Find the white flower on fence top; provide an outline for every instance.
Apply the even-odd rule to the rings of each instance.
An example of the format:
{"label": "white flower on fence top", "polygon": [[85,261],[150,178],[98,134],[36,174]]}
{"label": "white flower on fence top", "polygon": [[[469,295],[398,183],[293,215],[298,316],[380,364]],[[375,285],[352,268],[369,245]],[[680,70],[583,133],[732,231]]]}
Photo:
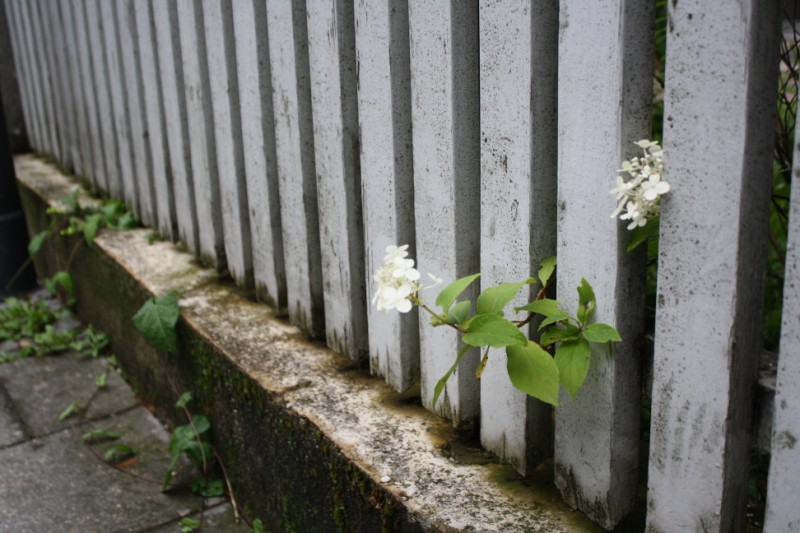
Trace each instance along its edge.
{"label": "white flower on fence top", "polygon": [[651,219],[659,214],[660,207],[659,202],[661,196],[670,191],[670,185],[662,179],[663,173],[663,152],[661,147],[657,142],[648,140],[641,140],[634,143],[643,150],[643,157],[634,157],[622,163],[622,168],[616,172],[628,175],[627,179],[621,175],[617,177],[616,186],[609,192],[617,197],[618,205],[610,217],[630,221],[627,227],[628,231],[643,226]]}
{"label": "white flower on fence top", "polygon": [[410,311],[412,307],[412,301],[421,289],[428,288],[441,284],[442,280],[429,273],[434,285],[423,286],[420,280],[421,274],[414,266],[414,259],[406,259],[408,245],[397,246],[391,245],[386,248],[387,253],[384,257],[382,267],[374,274],[374,280],[379,284],[372,302],[380,312],[395,309],[402,313]]}

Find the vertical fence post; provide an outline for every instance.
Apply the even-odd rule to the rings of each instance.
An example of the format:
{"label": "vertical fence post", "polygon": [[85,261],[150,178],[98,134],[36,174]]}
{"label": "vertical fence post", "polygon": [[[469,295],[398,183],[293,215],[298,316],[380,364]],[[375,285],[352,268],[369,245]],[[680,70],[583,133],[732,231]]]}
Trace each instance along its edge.
{"label": "vertical fence post", "polygon": [[289,318],[315,337],[321,337],[325,331],[317,200],[307,41],[307,28],[305,0],[295,0],[291,2],[267,0],[267,9],[270,62],[272,68],[273,108],[275,115],[275,136],[280,197]]}
{"label": "vertical fence post", "polygon": [[[423,272],[430,272],[449,282],[479,270],[479,224],[480,202],[479,186],[480,160],[478,42],[478,2],[450,2],[445,5],[437,0],[411,0],[409,4],[410,50],[414,160],[414,193],[418,263]],[[451,368],[460,344],[456,334],[448,328],[431,328],[428,316],[420,313],[422,403],[431,410],[435,383]],[[476,349],[462,360],[456,373],[450,379],[434,410],[458,423],[475,418],[479,408],[479,384],[473,375],[479,358]],[[476,295],[475,283],[465,294],[465,298]]]}
{"label": "vertical fence post", "polygon": [[248,0],[236,4],[233,11],[233,20],[237,69],[239,97],[239,118],[241,125],[246,185],[250,204],[249,219],[255,289],[258,298],[279,309],[286,307],[286,274],[284,268],[283,248],[277,170],[270,59],[269,55],[266,5],[263,0]]}
{"label": "vertical fence post", "polygon": [[644,326],[644,253],[627,254],[628,232],[623,224],[609,217],[616,203],[609,193],[622,160],[637,152],[633,142],[649,136],[652,99],[652,5],[634,0],[610,1],[588,11],[579,1],[560,2],[560,25],[558,113],[558,297],[565,309],[574,314],[578,300],[576,288],[584,277],[593,286],[597,301],[594,320],[614,325],[624,341],[611,347],[593,347],[587,379],[574,400],[562,390],[556,415],[555,444],[555,481],[567,503],[582,510],[606,528],[612,528],[634,505],[636,491],[641,393],[639,379],[640,350]]}
{"label": "vertical fence post", "polygon": [[358,111],[361,140],[361,173],[366,264],[368,334],[371,369],[373,374],[384,376],[389,384],[399,391],[406,390],[419,379],[419,321],[416,309],[406,314],[380,312],[370,303],[374,294],[373,274],[381,265],[387,246],[409,244],[411,257],[416,257],[413,209],[413,169],[411,135],[411,106],[407,0],[386,0],[379,2],[360,0],[355,3],[355,27],[358,68]]}
{"label": "vertical fence post", "polygon": [[365,357],[367,350],[366,298],[359,156],[359,146],[353,0],[315,0],[308,3],[309,63],[314,131],[315,162],[316,168],[326,332],[327,346],[354,359]]}
{"label": "vertical fence post", "polygon": [[[481,2],[480,20],[481,68],[481,286],[521,281],[535,274],[541,261],[556,254],[556,117],[558,18],[558,3],[551,0],[537,2],[519,1],[512,3]],[[488,449],[508,459],[523,474],[549,455],[552,449],[552,408],[515,389],[507,376],[505,350],[493,348],[481,379],[481,442]],[[510,306],[524,305],[537,290],[524,287]]]}
{"label": "vertical fence post", "polygon": [[703,1],[670,2],[664,121],[665,176],[673,188],[663,204],[660,237],[648,503],[648,531],[693,531],[744,532],[750,440],[752,390],[756,381],[764,275],[779,51],[779,2],[733,2],[710,7]]}

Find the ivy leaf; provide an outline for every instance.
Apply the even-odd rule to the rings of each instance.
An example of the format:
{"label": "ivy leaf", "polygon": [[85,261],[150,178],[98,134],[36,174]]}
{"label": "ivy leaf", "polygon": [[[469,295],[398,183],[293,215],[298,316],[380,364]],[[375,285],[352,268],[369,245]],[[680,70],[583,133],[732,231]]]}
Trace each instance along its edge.
{"label": "ivy leaf", "polygon": [[87,432],[82,435],[82,440],[88,444],[94,444],[106,441],[115,440],[119,439],[120,435],[116,433],[102,429],[96,429]]}
{"label": "ivy leaf", "polygon": [[59,271],[50,278],[44,279],[45,288],[51,295],[56,296],[58,295],[58,287],[61,287],[68,298],[72,297],[74,293],[73,281],[69,272],[65,271]]}
{"label": "ivy leaf", "polygon": [[58,417],[58,421],[63,421],[70,417],[76,413],[80,405],[80,401],[77,400],[73,402],[62,411]]}
{"label": "ivy leaf", "polygon": [[583,337],[573,341],[566,341],[561,344],[556,351],[555,358],[555,362],[558,368],[561,383],[570,395],[574,398],[584,381],[588,372],[591,349],[589,344]]}
{"label": "ivy leaf", "polygon": [[79,193],[79,189],[77,189],[70,194],[65,196],[60,199],[60,203],[67,207],[69,211],[67,212],[76,213],[79,211],[79,205],[77,199]]}
{"label": "ivy leaf", "polygon": [[192,421],[193,431],[198,435],[202,435],[210,429],[211,425],[207,417],[203,415],[197,414],[192,417]]}
{"label": "ivy leaf", "polygon": [[30,256],[33,257],[40,251],[47,237],[49,236],[50,232],[49,230],[45,230],[35,235],[31,240],[28,246],[28,251]]}
{"label": "ivy leaf", "polygon": [[263,523],[260,519],[256,519],[253,521],[252,528],[252,533],[266,533],[266,530],[264,528]]}
{"label": "ivy leaf", "polygon": [[580,337],[580,330],[574,326],[567,324],[563,329],[556,326],[551,327],[543,332],[539,340],[541,346],[545,347],[559,341],[576,340]]}
{"label": "ivy leaf", "polygon": [[188,391],[182,394],[179,399],[176,403],[175,406],[179,408],[184,408],[192,399],[192,393]]}
{"label": "ivy leaf", "polygon": [[174,355],[178,351],[175,327],[180,314],[176,293],[171,292],[163,296],[147,300],[133,318],[134,323],[139,332],[150,342],[155,346],[166,350]]}
{"label": "ivy leaf", "polygon": [[453,374],[462,358],[469,350],[472,347],[468,345],[462,347],[459,351],[455,361],[451,367],[440,379],[435,386],[434,391],[434,395],[432,401],[432,407],[435,407],[439,397],[444,388],[449,377]]}
{"label": "ivy leaf", "polygon": [[584,330],[583,334],[586,340],[595,343],[618,342],[622,341],[622,340],[617,330],[613,327],[607,324],[601,323],[595,323],[587,326]]}
{"label": "ivy leaf", "polygon": [[540,267],[538,274],[539,278],[541,282],[542,286],[546,286],[551,276],[555,269],[557,262],[556,256],[553,256],[546,259],[541,262]]}
{"label": "ivy leaf", "polygon": [[446,317],[447,323],[454,324],[460,324],[466,320],[471,309],[471,301],[465,300],[466,301],[459,302],[449,310]]}
{"label": "ivy leaf", "polygon": [[503,283],[495,287],[488,288],[481,293],[477,300],[477,314],[501,314],[506,305],[513,299],[521,287],[527,284],[527,281],[515,283]]}
{"label": "ivy leaf", "polygon": [[98,389],[104,389],[107,385],[107,375],[104,371],[103,373],[96,377],[95,380],[96,385]]}
{"label": "ivy leaf", "polygon": [[580,284],[577,289],[579,296],[579,304],[577,312],[577,318],[582,323],[586,323],[594,310],[596,303],[595,294],[590,284],[582,277]]}
{"label": "ivy leaf", "polygon": [[627,252],[631,252],[640,245],[648,240],[652,237],[654,238],[658,237],[660,224],[660,217],[656,216],[657,217],[651,217],[644,226],[638,226],[630,232],[630,240],[627,248]]}
{"label": "ivy leaf", "polygon": [[555,315],[562,315],[566,313],[557,307],[561,305],[560,301],[545,298],[545,299],[536,300],[515,309],[516,312],[525,311],[543,315],[547,317]]}
{"label": "ivy leaf", "polygon": [[96,235],[99,229],[101,220],[101,215],[97,214],[94,214],[87,217],[83,226],[83,233],[88,246],[92,247]]}
{"label": "ivy leaf", "polygon": [[191,533],[199,528],[201,524],[200,520],[193,519],[189,517],[185,517],[180,520],[181,529],[181,533]]}
{"label": "ivy leaf", "polygon": [[465,324],[467,332],[462,338],[464,343],[474,346],[489,346],[498,348],[515,345],[525,346],[529,339],[512,323],[508,320],[497,315],[487,314],[478,314],[473,317]]}
{"label": "ivy leaf", "polygon": [[558,406],[559,370],[553,358],[536,343],[531,341],[525,346],[510,346],[506,348],[508,375],[513,385],[518,389],[527,394],[552,405]]}
{"label": "ivy leaf", "polygon": [[456,279],[442,290],[438,296],[435,303],[443,309],[445,315],[449,310],[451,305],[472,282],[480,276],[480,273]]}
{"label": "ivy leaf", "polygon": [[130,457],[138,455],[138,451],[125,444],[120,444],[110,448],[105,452],[104,457],[105,460],[117,464]]}

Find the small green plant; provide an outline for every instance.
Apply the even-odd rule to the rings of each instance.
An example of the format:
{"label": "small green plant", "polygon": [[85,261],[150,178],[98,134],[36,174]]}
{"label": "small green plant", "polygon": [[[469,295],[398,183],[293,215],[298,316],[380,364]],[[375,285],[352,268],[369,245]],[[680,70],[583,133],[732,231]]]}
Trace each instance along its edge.
{"label": "small green plant", "polygon": [[181,529],[181,533],[190,533],[199,529],[201,525],[200,521],[189,517],[185,517],[180,520]]}
{"label": "small green plant", "polygon": [[261,520],[262,519],[254,519],[252,525],[252,533],[266,533],[266,531]]}
{"label": "small green plant", "polygon": [[174,292],[170,292],[164,296],[148,299],[134,316],[133,321],[138,331],[153,345],[174,354],[178,352],[176,326],[180,313],[179,305],[177,299],[178,295]]}
{"label": "small green plant", "polygon": [[58,417],[58,421],[63,421],[69,418],[77,413],[80,407],[80,400],[74,401],[63,410]]}

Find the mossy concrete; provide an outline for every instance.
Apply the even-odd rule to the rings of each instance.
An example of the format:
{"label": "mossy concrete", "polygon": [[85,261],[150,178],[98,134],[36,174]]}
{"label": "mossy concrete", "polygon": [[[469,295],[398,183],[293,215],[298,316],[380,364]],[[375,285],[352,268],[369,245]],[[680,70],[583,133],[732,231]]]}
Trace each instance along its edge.
{"label": "mossy concrete", "polygon": [[[368,370],[316,343],[213,270],[204,268],[168,241],[152,242],[148,228],[120,232],[102,231],[90,248],[77,237],[51,237],[35,261],[41,277],[67,267],[74,277],[80,316],[107,331],[123,371],[142,401],[166,421],[180,421],[173,403],[184,390],[194,393],[193,410],[210,416],[216,443],[233,486],[235,498],[249,516],[262,518],[269,531],[543,531],[598,531],[597,527],[553,497],[552,489],[523,481],[512,470],[489,458],[470,460],[452,427],[421,407],[418,398],[397,395],[381,380],[369,376]],[[21,194],[31,234],[45,229],[51,220],[46,208],[77,186],[50,166],[28,155],[16,159]],[[149,345],[134,328],[131,318],[148,297],[180,290],[181,318],[178,325],[179,356],[172,356]]]}

